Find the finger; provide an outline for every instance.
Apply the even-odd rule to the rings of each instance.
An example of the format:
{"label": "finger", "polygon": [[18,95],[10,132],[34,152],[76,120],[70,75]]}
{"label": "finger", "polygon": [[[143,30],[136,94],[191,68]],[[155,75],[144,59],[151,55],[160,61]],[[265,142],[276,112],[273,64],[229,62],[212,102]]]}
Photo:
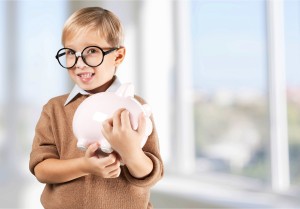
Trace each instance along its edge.
{"label": "finger", "polygon": [[130,117],[130,113],[129,111],[125,109],[121,114],[121,125],[126,128],[132,128],[131,126]]}
{"label": "finger", "polygon": [[110,177],[111,178],[115,178],[119,177],[121,172],[121,168],[119,166],[118,168],[112,171],[108,174]]}
{"label": "finger", "polygon": [[120,116],[121,118],[121,114],[125,109],[123,108],[118,109],[114,114],[113,117],[113,127],[120,127],[121,125]]}
{"label": "finger", "polygon": [[110,176],[112,178],[118,177],[121,171],[120,166],[120,162],[117,158],[116,161],[112,164],[106,167],[105,168],[108,176]]}
{"label": "finger", "polygon": [[113,118],[109,118],[105,120],[101,123],[106,125],[108,126],[111,126],[112,128],[113,124]]}
{"label": "finger", "polygon": [[117,159],[114,163],[104,168],[107,170],[108,174],[109,173],[119,168],[120,168],[120,161],[118,160]]}
{"label": "finger", "polygon": [[113,118],[112,117],[107,119],[106,118],[106,123],[107,123],[111,126],[113,126]]}
{"label": "finger", "polygon": [[103,165],[105,168],[115,163],[117,159],[117,156],[114,154],[112,153],[110,154],[106,157],[102,158],[102,161]]}
{"label": "finger", "polygon": [[86,157],[92,157],[96,154],[95,153],[99,147],[99,144],[98,143],[94,143],[90,145],[86,151],[85,154]]}
{"label": "finger", "polygon": [[137,131],[140,135],[144,135],[144,134],[146,130],[146,119],[143,113],[141,113],[139,117],[139,123]]}
{"label": "finger", "polygon": [[109,119],[108,119],[104,121],[100,124],[100,129],[104,137],[107,138],[108,133],[109,133],[111,132],[113,127],[112,126],[112,118],[111,118]]}

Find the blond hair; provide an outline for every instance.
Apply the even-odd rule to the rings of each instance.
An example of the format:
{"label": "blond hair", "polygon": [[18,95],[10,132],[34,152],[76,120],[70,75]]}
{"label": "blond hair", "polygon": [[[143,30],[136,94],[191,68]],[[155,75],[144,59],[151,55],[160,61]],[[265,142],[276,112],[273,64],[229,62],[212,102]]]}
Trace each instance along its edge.
{"label": "blond hair", "polygon": [[114,47],[118,47],[123,46],[123,31],[121,23],[118,17],[111,12],[107,10],[100,7],[88,7],[79,10],[73,13],[68,19],[65,23],[62,34],[62,44],[64,45],[67,38],[71,38],[75,36],[80,33],[90,31],[96,31],[100,37],[105,39],[107,43]]}

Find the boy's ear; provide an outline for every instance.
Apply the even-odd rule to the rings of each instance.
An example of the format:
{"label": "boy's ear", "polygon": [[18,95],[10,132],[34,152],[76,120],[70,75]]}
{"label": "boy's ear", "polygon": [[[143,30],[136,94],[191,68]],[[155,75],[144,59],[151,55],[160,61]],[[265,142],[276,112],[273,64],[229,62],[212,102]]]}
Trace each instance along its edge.
{"label": "boy's ear", "polygon": [[125,57],[126,51],[125,47],[121,47],[115,52],[117,53],[115,59],[115,66],[118,67],[123,61]]}

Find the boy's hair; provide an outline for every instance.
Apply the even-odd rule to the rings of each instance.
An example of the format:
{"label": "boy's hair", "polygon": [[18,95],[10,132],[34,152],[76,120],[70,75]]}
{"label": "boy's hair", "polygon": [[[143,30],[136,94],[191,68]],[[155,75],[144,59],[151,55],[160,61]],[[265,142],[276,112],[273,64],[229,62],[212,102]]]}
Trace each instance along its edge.
{"label": "boy's hair", "polygon": [[123,46],[123,31],[121,23],[118,17],[111,12],[100,7],[88,7],[79,10],[73,13],[68,19],[65,23],[62,34],[62,44],[64,45],[67,38],[74,37],[81,32],[85,32],[93,30],[97,32],[100,37],[105,39],[112,47],[118,47]]}

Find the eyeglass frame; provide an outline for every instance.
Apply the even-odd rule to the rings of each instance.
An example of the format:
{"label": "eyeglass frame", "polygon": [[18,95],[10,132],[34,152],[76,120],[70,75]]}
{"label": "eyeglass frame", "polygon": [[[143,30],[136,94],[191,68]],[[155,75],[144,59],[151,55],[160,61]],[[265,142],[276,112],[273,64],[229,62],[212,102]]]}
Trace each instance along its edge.
{"label": "eyeglass frame", "polygon": [[[83,62],[88,66],[91,67],[96,67],[100,66],[103,62],[105,56],[116,50],[120,49],[120,47],[106,48],[104,49],[110,49],[107,51],[103,51],[105,50],[98,46],[86,46],[81,52],[77,52],[73,49],[65,47],[59,49],[55,57],[61,66],[66,69],[70,69],[74,67],[77,63],[80,56],[81,57]],[[97,65],[95,66],[89,65],[86,61],[84,55],[83,57],[83,53],[87,48],[91,48],[89,47],[94,47],[99,48],[103,55],[101,62]],[[76,54],[74,54],[76,59],[74,63],[71,67],[66,67],[62,65],[59,59],[59,57],[60,57],[66,54],[65,52],[61,53],[59,53],[59,52],[64,49],[68,49],[74,52]]]}

